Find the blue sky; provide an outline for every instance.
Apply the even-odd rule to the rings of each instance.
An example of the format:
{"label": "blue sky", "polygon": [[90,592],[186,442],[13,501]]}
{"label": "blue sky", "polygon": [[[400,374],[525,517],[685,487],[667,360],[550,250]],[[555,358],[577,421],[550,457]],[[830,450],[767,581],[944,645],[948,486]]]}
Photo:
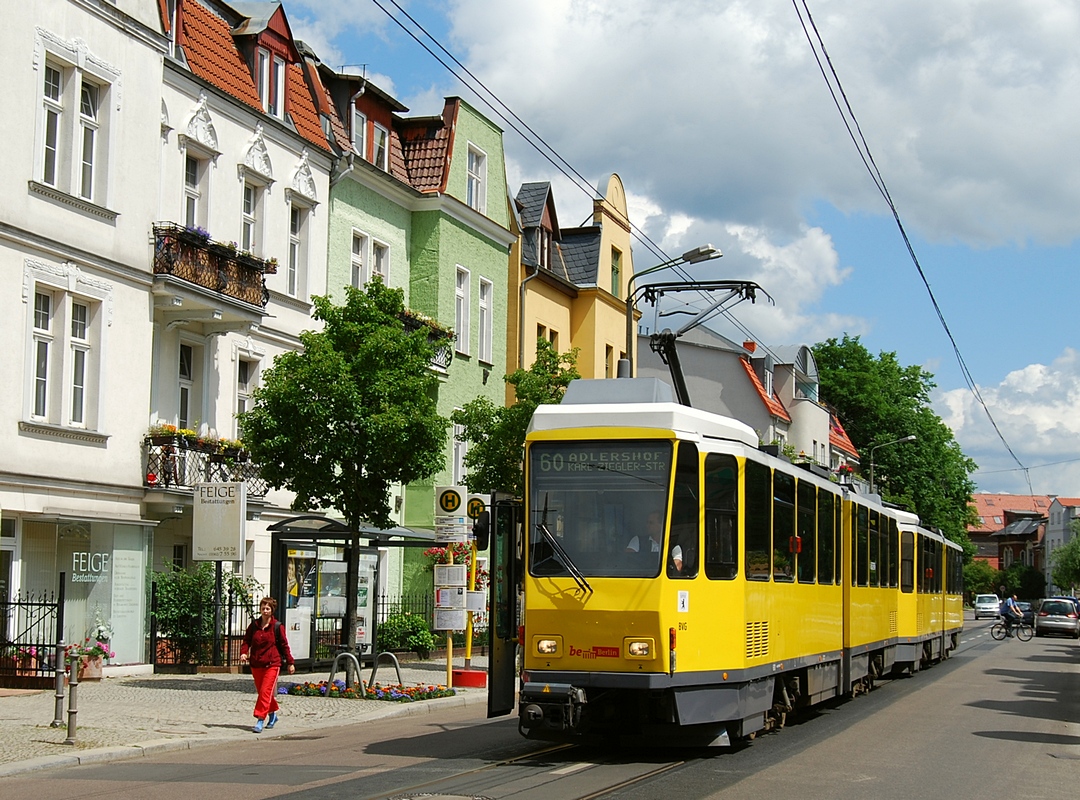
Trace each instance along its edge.
{"label": "blue sky", "polygon": [[[902,364],[918,364],[935,375],[934,406],[980,469],[974,477],[980,491],[1080,496],[1080,362],[1075,331],[1080,325],[1076,240],[1080,230],[1080,163],[1075,156],[1080,78],[1080,7],[1070,0],[901,0],[885,5],[816,0],[806,2],[963,358],[1006,441],[1028,472],[1020,471],[964,382],[955,356],[890,214],[843,127],[791,1],[604,0],[397,0],[415,18],[592,184],[611,171],[620,173],[630,196],[632,220],[670,255],[709,241],[726,254],[693,275],[756,280],[777,302],[738,307],[734,314],[765,345],[811,342],[848,333],[860,336],[871,352],[894,351]],[[284,0],[293,29],[330,66],[366,64],[366,75],[419,115],[439,113],[444,96],[458,94],[495,116],[370,0]],[[509,184],[551,179],[563,225],[577,224],[589,214],[589,197],[504,124]],[[633,255],[638,270],[662,260],[642,246]],[[738,340],[743,333],[718,323],[718,331]],[[390,0],[377,1],[404,20]]]}

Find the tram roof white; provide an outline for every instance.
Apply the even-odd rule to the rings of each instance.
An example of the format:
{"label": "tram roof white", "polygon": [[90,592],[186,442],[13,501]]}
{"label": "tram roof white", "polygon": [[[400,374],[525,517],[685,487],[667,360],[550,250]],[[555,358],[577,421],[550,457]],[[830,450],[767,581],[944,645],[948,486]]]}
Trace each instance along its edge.
{"label": "tram roof white", "polygon": [[561,404],[537,406],[528,432],[575,428],[649,428],[675,431],[679,433],[734,441],[757,448],[758,438],[754,430],[741,421],[679,404],[672,400],[670,387],[655,379],[595,379],[572,381]]}

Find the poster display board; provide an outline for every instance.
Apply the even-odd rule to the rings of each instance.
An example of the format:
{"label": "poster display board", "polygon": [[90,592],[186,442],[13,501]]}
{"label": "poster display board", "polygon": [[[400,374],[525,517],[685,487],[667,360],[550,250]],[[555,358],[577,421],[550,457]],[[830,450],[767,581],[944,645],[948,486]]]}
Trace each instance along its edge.
{"label": "poster display board", "polygon": [[195,484],[193,497],[192,558],[197,561],[222,561],[243,562],[245,557],[245,527],[247,512],[247,482],[207,482]]}

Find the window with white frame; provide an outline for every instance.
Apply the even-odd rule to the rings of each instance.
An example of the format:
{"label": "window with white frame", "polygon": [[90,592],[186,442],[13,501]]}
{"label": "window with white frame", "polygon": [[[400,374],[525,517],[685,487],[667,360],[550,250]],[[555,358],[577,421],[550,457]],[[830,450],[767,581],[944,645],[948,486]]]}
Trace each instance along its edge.
{"label": "window with white frame", "polygon": [[200,158],[186,150],[185,155],[184,186],[184,225],[189,228],[204,227],[206,222],[204,185],[209,162]]}
{"label": "window with white frame", "polygon": [[478,326],[479,344],[478,358],[482,361],[489,364],[493,363],[493,313],[492,308],[494,285],[489,279],[481,278],[479,284]]}
{"label": "window with white frame", "polygon": [[33,361],[34,362],[32,416],[41,419],[47,419],[49,415],[51,381],[50,381],[53,341],[53,296],[51,292],[37,291],[35,295],[33,318]]}
{"label": "window with white frame", "polygon": [[37,422],[93,429],[97,421],[97,394],[100,342],[98,313],[101,301],[71,292],[68,288],[39,282],[34,285],[31,321],[30,351],[28,357],[30,385],[29,389],[28,418]]}
{"label": "window with white frame", "polygon": [[43,163],[41,177],[43,183],[57,188],[61,169],[60,139],[63,128],[63,104],[64,72],[57,66],[47,63],[44,70],[43,109],[44,118],[43,125]]}
{"label": "window with white frame", "polygon": [[180,342],[178,354],[178,427],[193,430],[202,417],[203,355],[203,347],[193,342]]}
{"label": "window with white frame", "polygon": [[467,178],[467,205],[481,213],[486,213],[486,164],[487,158],[484,152],[470,143],[468,147]]}
{"label": "window with white frame", "polygon": [[611,293],[616,298],[620,297],[621,285],[621,267],[622,255],[621,251],[612,246],[611,251]]}
{"label": "window with white frame", "polygon": [[367,262],[368,236],[354,230],[352,237],[350,286],[361,288],[366,284],[366,271],[365,266]]}
{"label": "window with white frame", "polygon": [[388,171],[389,149],[389,133],[387,129],[377,123],[373,123],[373,144],[372,163],[384,171]]}
{"label": "window with white frame", "polygon": [[376,240],[372,240],[371,277],[379,277],[384,285],[388,285],[389,275],[390,250],[389,246]]}
{"label": "window with white frame", "polygon": [[265,112],[273,116],[283,120],[285,108],[285,62],[281,57],[272,54],[264,48],[259,47],[257,51],[257,73],[256,77],[261,103]]}
{"label": "window with white frame", "polygon": [[468,355],[469,351],[470,326],[470,310],[469,301],[471,280],[470,272],[459,265],[456,270],[455,303],[455,326],[456,336],[455,347],[457,352]]}
{"label": "window with white frame", "polygon": [[[241,357],[237,362],[236,415],[243,414],[251,409],[251,396],[257,384],[259,362],[254,360]],[[240,430],[239,423],[237,420],[235,437],[240,439]]]}
{"label": "window with white frame", "polygon": [[80,91],[80,168],[78,186],[79,195],[86,200],[94,200],[94,182],[99,122],[98,118],[99,100],[99,87],[83,78]]}
{"label": "window with white frame", "polygon": [[[79,59],[74,44],[69,52],[62,45],[63,55],[47,53],[41,72],[37,166],[34,171],[37,182],[80,200],[103,206],[106,199],[109,107],[108,101],[112,84],[120,75],[102,69],[92,70],[96,62],[89,59]],[[78,61],[86,67],[73,66]]]}
{"label": "window with white frame", "polygon": [[306,228],[308,209],[295,203],[290,206],[290,233],[288,255],[286,270],[286,291],[289,296],[297,297],[300,287],[306,254]]}
{"label": "window with white frame", "polygon": [[465,459],[468,450],[468,446],[464,436],[464,426],[456,424],[453,425],[452,479],[453,485],[464,485],[464,480],[466,472]]}
{"label": "window with white frame", "polygon": [[367,137],[368,119],[366,115],[358,110],[354,109],[352,123],[352,145],[354,152],[363,159],[367,160],[368,156],[367,149]]}
{"label": "window with white frame", "polygon": [[71,305],[71,321],[70,344],[71,356],[70,377],[70,422],[74,425],[83,425],[85,421],[87,380],[88,376],[88,361],[91,347],[89,337],[90,306],[86,303],[73,298]]}
{"label": "window with white frame", "polygon": [[240,242],[241,250],[257,254],[259,235],[259,215],[261,200],[262,188],[250,182],[245,182],[243,187],[242,208],[242,220]]}

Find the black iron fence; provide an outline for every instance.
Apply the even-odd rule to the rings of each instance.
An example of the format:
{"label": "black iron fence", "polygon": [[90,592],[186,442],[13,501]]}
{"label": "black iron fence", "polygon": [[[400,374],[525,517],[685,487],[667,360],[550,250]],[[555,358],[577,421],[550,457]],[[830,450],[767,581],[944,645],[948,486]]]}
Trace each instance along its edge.
{"label": "black iron fence", "polygon": [[0,598],[0,685],[11,687],[46,688],[55,681],[56,649],[63,627],[64,581],[61,579],[61,590],[57,592],[34,592],[20,593],[12,598]]}
{"label": "black iron fence", "polygon": [[157,583],[152,586],[151,605],[150,660],[157,672],[195,672],[197,667],[214,666],[228,668],[239,666],[241,645],[248,625],[257,615],[256,601],[248,594],[224,592],[221,598],[199,603],[188,614],[172,615],[166,621],[158,614]]}

